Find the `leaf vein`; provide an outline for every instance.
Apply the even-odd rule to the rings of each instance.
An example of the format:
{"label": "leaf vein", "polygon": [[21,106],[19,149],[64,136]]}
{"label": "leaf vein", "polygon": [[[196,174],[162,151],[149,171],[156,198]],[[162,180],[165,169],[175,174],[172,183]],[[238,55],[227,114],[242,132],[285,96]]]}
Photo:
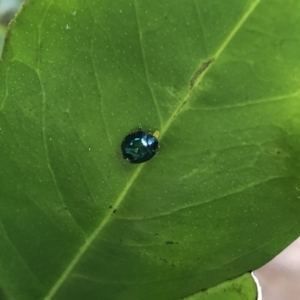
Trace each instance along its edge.
{"label": "leaf vein", "polygon": [[275,97],[272,97],[263,99],[253,100],[241,103],[237,103],[235,104],[222,106],[212,107],[202,107],[198,109],[193,107],[189,107],[189,109],[194,110],[198,110],[209,111],[225,109],[232,109],[236,108],[245,107],[267,103],[279,102],[290,98],[294,98],[300,95],[300,91],[296,91],[296,92],[288,94],[283,95],[279,95]]}
{"label": "leaf vein", "polygon": [[[45,155],[47,166],[57,192],[62,204],[66,205],[62,195],[54,172],[50,162],[48,144],[47,146],[46,127],[46,95],[43,82],[41,76],[40,67],[41,59],[41,55],[40,51],[41,47],[41,28],[46,16],[54,0],[53,0],[51,1],[50,1],[42,17],[41,22],[38,27],[38,57],[36,73],[38,78],[41,89],[42,101],[42,132]],[[70,211],[68,209],[68,214],[73,221],[76,226],[85,237],[85,233],[74,218]]]}
{"label": "leaf vein", "polygon": [[141,27],[138,15],[137,6],[137,0],[135,0],[134,3],[136,19],[138,32],[139,32],[139,41],[142,55],[142,59],[145,73],[146,80],[149,90],[151,94],[152,99],[156,108],[158,117],[159,118],[160,126],[158,127],[161,127],[162,121],[156,97],[155,97],[153,89],[150,83],[149,73],[146,62],[146,57],[144,48],[143,43],[143,37],[141,29]]}
{"label": "leaf vein", "polygon": [[3,223],[1,217],[0,220],[0,227],[3,234],[6,238],[8,242],[11,246],[13,250],[14,250],[16,254],[20,259],[23,264],[24,264],[25,268],[29,270],[29,272],[38,283],[43,286],[43,285],[40,280],[38,276],[34,273],[26,262],[26,261],[21,255],[19,251],[13,243],[11,239],[9,237],[6,231]]}
{"label": "leaf vein", "polygon": [[274,176],[262,181],[256,182],[229,192],[221,196],[210,199],[202,202],[184,206],[174,209],[162,214],[153,216],[138,218],[124,218],[119,216],[118,218],[121,219],[133,221],[145,220],[149,220],[163,217],[171,215],[174,213],[177,213],[186,209],[196,208],[197,207],[214,201],[218,201],[224,198],[232,195],[241,193],[247,190],[276,179],[283,178],[288,178],[285,176]]}
{"label": "leaf vein", "polygon": [[[111,138],[108,132],[108,128],[103,111],[103,100],[101,96],[101,90],[99,78],[96,71],[95,66],[95,65],[92,54],[93,53],[94,45],[94,40],[96,39],[92,38],[91,44],[91,48],[90,53],[91,61],[93,69],[93,74],[95,74],[96,84],[99,97],[100,107],[101,114],[103,122],[105,134],[108,140],[111,147],[112,149],[113,147],[113,146]],[[93,31],[92,36],[94,37],[95,27],[95,23],[93,23]]]}

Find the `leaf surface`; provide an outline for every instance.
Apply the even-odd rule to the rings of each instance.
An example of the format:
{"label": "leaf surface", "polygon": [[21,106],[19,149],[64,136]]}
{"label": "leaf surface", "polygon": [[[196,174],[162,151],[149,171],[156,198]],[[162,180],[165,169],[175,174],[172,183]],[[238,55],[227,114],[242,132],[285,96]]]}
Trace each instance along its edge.
{"label": "leaf surface", "polygon": [[[260,266],[298,236],[300,228],[299,136],[300,120],[299,84],[300,64],[298,57],[299,50],[300,2],[295,0],[283,1],[190,1],[112,1],[72,0],[66,1],[30,0],[10,27],[0,67],[0,179],[0,281],[2,289],[13,299],[158,299],[180,299]],[[160,151],[154,159],[142,165],[132,165],[123,160],[120,151],[121,139],[140,125],[160,132]]]}
{"label": "leaf surface", "polygon": [[184,300],[241,300],[252,300],[257,299],[257,293],[256,289],[255,284],[251,275],[248,273],[234,279],[226,281],[220,284],[205,291],[202,291],[194,295],[184,298]]}

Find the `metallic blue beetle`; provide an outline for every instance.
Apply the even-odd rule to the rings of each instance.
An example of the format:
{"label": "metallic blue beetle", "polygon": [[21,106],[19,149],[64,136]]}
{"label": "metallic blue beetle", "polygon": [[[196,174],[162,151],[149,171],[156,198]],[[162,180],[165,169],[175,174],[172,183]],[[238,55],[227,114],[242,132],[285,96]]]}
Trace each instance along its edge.
{"label": "metallic blue beetle", "polygon": [[147,161],[154,157],[158,151],[159,147],[157,138],[160,132],[156,131],[153,135],[140,129],[136,131],[127,135],[124,139],[121,145],[121,148],[124,159],[125,159],[131,163],[142,163]]}

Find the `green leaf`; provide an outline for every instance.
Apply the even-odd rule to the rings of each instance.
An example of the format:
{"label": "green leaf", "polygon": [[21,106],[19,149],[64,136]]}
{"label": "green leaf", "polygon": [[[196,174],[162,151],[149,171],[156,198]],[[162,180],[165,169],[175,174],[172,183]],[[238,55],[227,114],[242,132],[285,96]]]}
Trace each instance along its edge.
{"label": "green leaf", "polygon": [[[179,1],[70,0],[66,1],[30,0],[10,27],[0,66],[0,179],[0,286],[11,299],[131,299],[180,299],[256,268],[263,264],[299,235],[300,228],[299,133],[300,124],[299,77],[300,72],[299,49],[300,2],[295,0],[244,1]],[[120,149],[122,138],[140,125],[160,132],[160,151],[154,159],[142,165],[131,165],[122,159]]]}
{"label": "green leaf", "polygon": [[186,298],[183,300],[221,300],[219,299],[226,300],[252,300],[257,299],[257,294],[255,284],[250,274],[245,274],[241,276],[232,280],[227,281],[205,291],[200,292],[196,294]]}

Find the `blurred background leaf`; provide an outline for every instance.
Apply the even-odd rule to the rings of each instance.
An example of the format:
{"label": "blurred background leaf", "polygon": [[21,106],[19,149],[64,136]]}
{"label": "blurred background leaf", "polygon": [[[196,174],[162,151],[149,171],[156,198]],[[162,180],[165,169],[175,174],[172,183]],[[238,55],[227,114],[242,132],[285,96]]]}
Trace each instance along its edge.
{"label": "blurred background leaf", "polygon": [[3,43],[6,25],[9,23],[20,7],[21,5],[24,1],[22,0],[0,0],[0,54],[1,54]]}
{"label": "blurred background leaf", "polygon": [[24,1],[25,0],[0,0],[0,23],[4,25],[7,25],[11,20],[14,16]]}
{"label": "blurred background leaf", "polygon": [[5,28],[4,26],[0,25],[0,53],[2,52],[3,40],[4,40]]}
{"label": "blurred background leaf", "polygon": [[207,290],[203,291],[191,296],[183,299],[186,300],[244,300],[253,300],[257,299],[257,295],[256,288],[251,275],[247,273],[237,278],[227,281]]}

